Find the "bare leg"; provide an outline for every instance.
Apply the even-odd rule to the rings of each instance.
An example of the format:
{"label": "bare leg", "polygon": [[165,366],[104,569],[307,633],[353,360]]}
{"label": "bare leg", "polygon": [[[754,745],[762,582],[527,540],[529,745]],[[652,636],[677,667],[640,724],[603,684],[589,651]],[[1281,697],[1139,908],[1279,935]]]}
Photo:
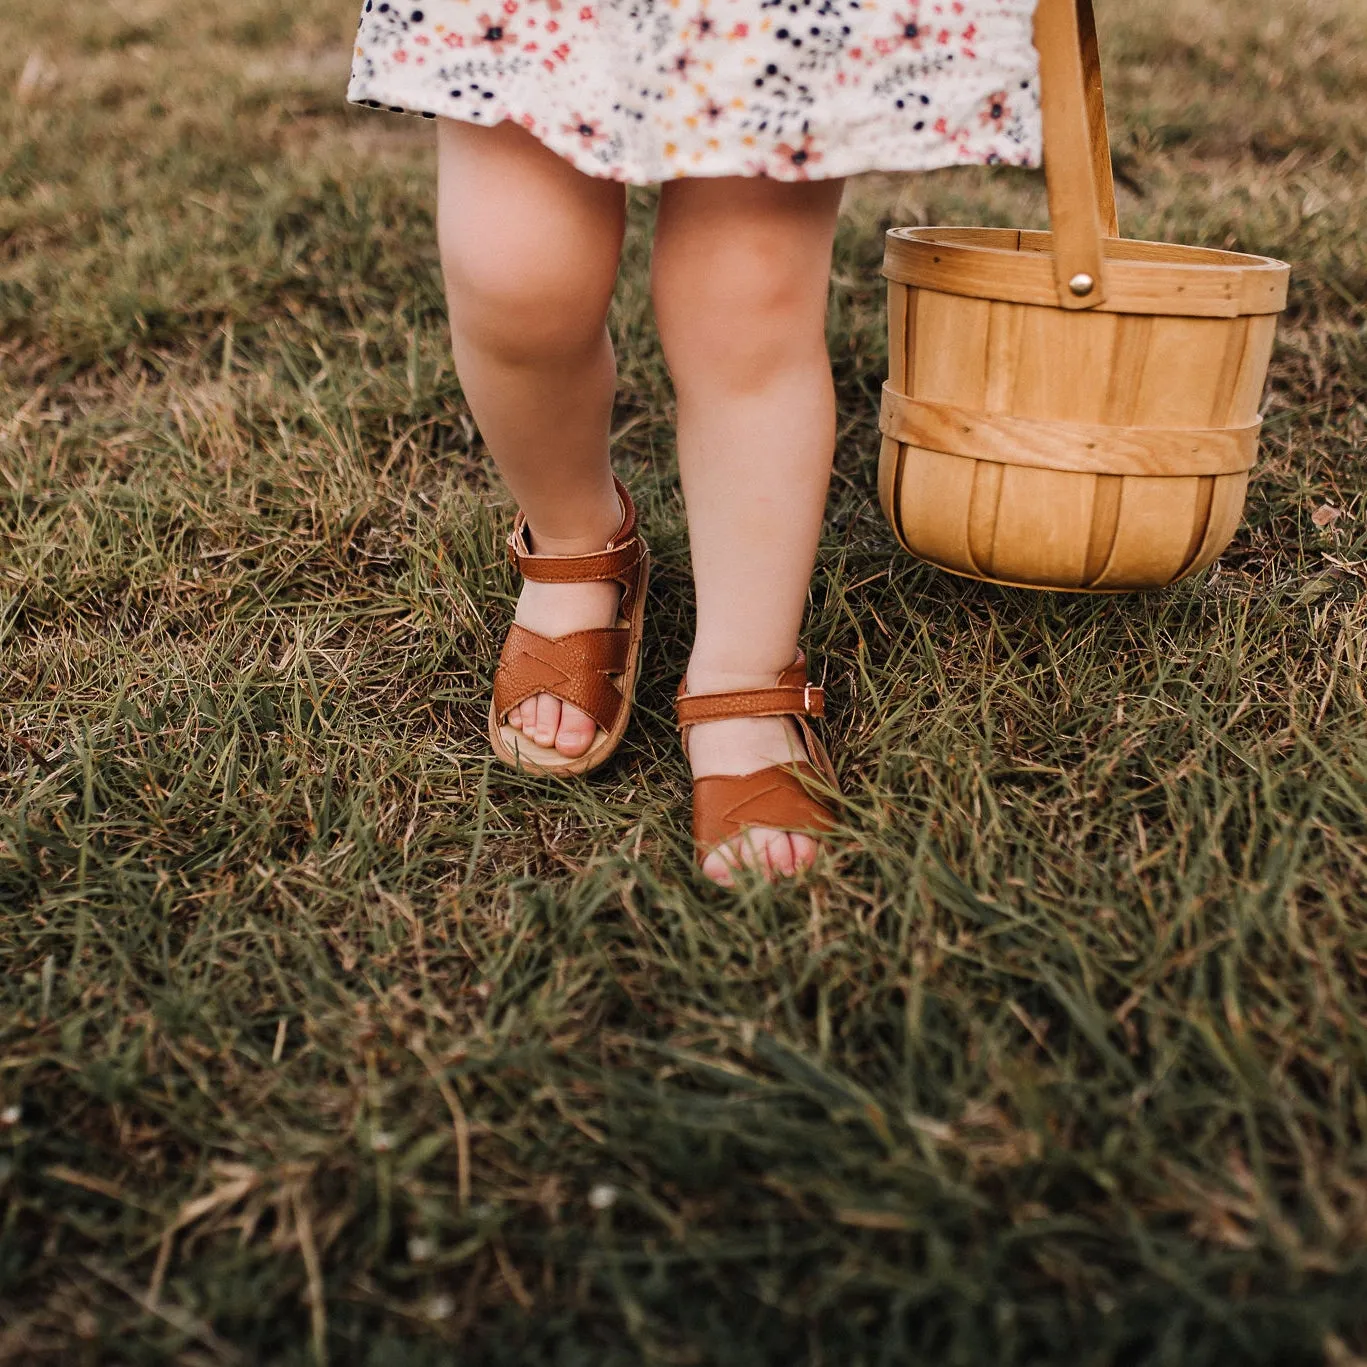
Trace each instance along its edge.
{"label": "bare leg", "polygon": [[[662,188],[653,259],[655,315],[677,395],[679,463],[687,508],[697,601],[697,633],[687,675],[689,690],[697,693],[766,686],[794,659],[815,557],[834,449],[835,406],[824,328],[831,251],[842,185],[839,180],[792,184],[748,177],[668,181]],[[744,773],[804,756],[794,726],[781,718],[723,719],[690,731],[690,758],[695,774]],[[812,861],[817,847],[810,837],[755,828],[708,858],[703,870],[722,883],[730,881],[732,864],[743,861],[776,876],[792,872]]]}
{"label": "bare leg", "polygon": [[[606,325],[625,227],[625,192],[622,184],[586,176],[511,122],[487,128],[443,119],[439,123],[439,238],[457,373],[486,447],[527,517],[535,552],[566,555],[600,550],[619,527],[621,514],[608,462],[608,440],[615,385],[615,358]],[[620,594],[615,584],[540,584],[524,583],[515,618],[522,626],[549,636],[613,624]],[[544,694],[523,703],[510,719],[538,743],[575,757],[589,749],[596,724],[579,709]]]}

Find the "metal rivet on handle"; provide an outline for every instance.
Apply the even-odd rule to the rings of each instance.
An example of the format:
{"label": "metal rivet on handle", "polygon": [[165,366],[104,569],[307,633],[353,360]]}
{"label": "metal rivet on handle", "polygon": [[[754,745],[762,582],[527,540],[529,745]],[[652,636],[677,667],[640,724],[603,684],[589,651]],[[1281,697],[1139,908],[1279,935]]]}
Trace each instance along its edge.
{"label": "metal rivet on handle", "polygon": [[1070,291],[1075,295],[1081,297],[1091,292],[1095,284],[1093,277],[1085,272],[1080,272],[1072,277],[1068,283]]}

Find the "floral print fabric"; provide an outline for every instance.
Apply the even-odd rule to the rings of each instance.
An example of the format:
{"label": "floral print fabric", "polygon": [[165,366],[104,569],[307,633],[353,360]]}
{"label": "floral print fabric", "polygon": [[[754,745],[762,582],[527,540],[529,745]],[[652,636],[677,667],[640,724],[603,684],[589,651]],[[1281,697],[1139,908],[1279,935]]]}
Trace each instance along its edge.
{"label": "floral print fabric", "polygon": [[1041,148],[1036,54],[1031,39],[1034,0],[403,0],[365,0],[347,97],[356,103],[486,124],[514,120],[585,173],[644,185],[682,176],[761,175],[783,180],[818,179],[871,170],[918,170],[963,163],[1039,164]]}

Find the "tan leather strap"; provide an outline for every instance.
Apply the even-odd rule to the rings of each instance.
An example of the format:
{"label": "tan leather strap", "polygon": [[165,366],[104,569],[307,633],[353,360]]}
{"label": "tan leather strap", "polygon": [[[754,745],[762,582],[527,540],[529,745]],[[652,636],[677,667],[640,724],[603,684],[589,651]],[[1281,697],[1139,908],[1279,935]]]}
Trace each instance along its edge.
{"label": "tan leather strap", "polygon": [[810,765],[799,763],[788,766],[771,766],[751,774],[705,776],[694,781],[692,829],[698,862],[716,847],[739,836],[746,828],[757,827],[786,831],[820,833],[835,825],[832,813],[807,787],[822,782],[822,776]]}
{"label": "tan leather strap", "polygon": [[1086,473],[1135,476],[1212,475],[1240,473],[1255,464],[1260,423],[1234,428],[1204,429],[1139,428],[1020,418],[910,398],[884,384],[880,419],[880,432],[900,442],[950,454],[1021,466]]}
{"label": "tan leather strap", "polygon": [[582,709],[605,731],[612,730],[624,698],[610,676],[625,673],[632,638],[629,627],[590,629],[548,639],[515,623],[510,629],[495,673],[493,693],[495,711],[500,720],[525,699],[544,692]]}
{"label": "tan leather strap", "polygon": [[1057,303],[1066,310],[1096,307],[1106,299],[1106,272],[1102,243],[1102,231],[1118,236],[1102,84],[1091,0],[1038,0],[1035,18],[1035,41],[1039,56],[1045,170],[1053,241],[1054,272]]}
{"label": "tan leather strap", "polygon": [[733,717],[793,715],[800,718],[824,716],[824,694],[821,688],[807,683],[805,654],[800,648],[794,662],[778,675],[772,687],[693,695],[686,693],[686,679],[680,682],[675,703],[678,724],[683,732],[692,725]]}
{"label": "tan leather strap", "polygon": [[635,573],[644,555],[644,543],[636,533],[636,512],[628,491],[614,475],[613,482],[623,508],[622,523],[604,550],[571,556],[554,556],[534,553],[525,515],[520,509],[507,542],[508,555],[523,577],[540,583],[573,583],[615,581],[623,585],[622,616],[631,616],[638,577]]}
{"label": "tan leather strap", "polygon": [[639,538],[613,549],[573,556],[538,555],[521,549],[509,538],[510,557],[525,578],[542,583],[577,583],[616,580],[629,573],[639,563],[642,552]]}
{"label": "tan leather strap", "polygon": [[800,687],[780,687],[690,696],[682,693],[676,700],[676,712],[679,726],[687,726],[726,718],[792,715],[824,716],[824,695],[821,687],[805,684]]}

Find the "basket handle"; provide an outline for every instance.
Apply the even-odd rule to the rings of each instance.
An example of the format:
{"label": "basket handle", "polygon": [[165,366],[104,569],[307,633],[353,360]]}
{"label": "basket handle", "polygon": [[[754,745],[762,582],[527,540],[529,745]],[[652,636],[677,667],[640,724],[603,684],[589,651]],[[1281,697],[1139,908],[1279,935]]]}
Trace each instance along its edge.
{"label": "basket handle", "polygon": [[1119,236],[1093,0],[1038,0],[1035,18],[1035,41],[1039,54],[1045,168],[1058,302],[1065,309],[1087,309],[1103,303],[1106,293],[1102,236]]}

